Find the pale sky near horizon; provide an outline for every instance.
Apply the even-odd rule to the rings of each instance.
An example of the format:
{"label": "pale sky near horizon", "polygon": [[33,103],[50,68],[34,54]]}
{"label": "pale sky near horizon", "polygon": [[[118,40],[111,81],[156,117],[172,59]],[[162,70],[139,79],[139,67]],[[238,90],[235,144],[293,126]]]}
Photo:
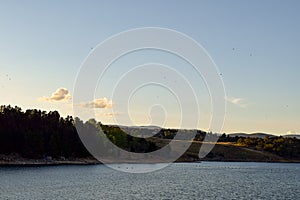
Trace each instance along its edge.
{"label": "pale sky near horizon", "polygon": [[[275,134],[300,133],[300,93],[298,87],[300,83],[300,22],[300,2],[295,0],[281,1],[277,0],[227,1],[161,1],[157,0],[149,1],[70,1],[13,1],[2,1],[0,3],[0,89],[1,93],[0,104],[8,104],[20,106],[24,109],[35,108],[46,110],[57,110],[64,116],[72,113],[71,99],[75,80],[80,67],[84,60],[95,46],[109,37],[123,31],[135,28],[150,27],[160,27],[177,30],[191,37],[203,46],[210,55],[220,70],[227,94],[227,106],[226,117],[223,132],[266,132]],[[130,105],[134,112],[132,116],[138,125],[150,123],[148,114],[142,114],[154,103],[165,102],[173,110],[169,114],[170,118],[167,127],[176,127],[178,122],[176,103],[169,94],[159,89],[149,87],[137,94],[134,103]],[[113,123],[111,115],[122,116],[122,111],[117,109],[117,105],[108,93],[112,90],[114,75],[123,72],[116,69],[106,76],[107,87],[100,93],[96,91],[97,100],[83,103],[86,108],[93,105],[98,106],[100,111],[99,118],[103,123]],[[148,51],[141,54],[137,53],[126,59],[120,61],[119,66],[127,67],[145,62],[156,61],[170,62],[175,68],[185,70],[185,65],[168,55]],[[205,89],[205,85],[193,86],[200,92],[199,97],[203,99],[200,106],[202,113],[200,127],[183,127],[207,129],[209,120],[209,99],[207,95],[201,96]],[[153,118],[151,123],[160,124],[158,119]],[[187,76],[194,76],[187,71]],[[115,113],[110,113],[112,106]],[[156,116],[154,108],[152,115]],[[158,109],[158,116],[162,111]],[[51,95],[56,91],[56,95]]]}

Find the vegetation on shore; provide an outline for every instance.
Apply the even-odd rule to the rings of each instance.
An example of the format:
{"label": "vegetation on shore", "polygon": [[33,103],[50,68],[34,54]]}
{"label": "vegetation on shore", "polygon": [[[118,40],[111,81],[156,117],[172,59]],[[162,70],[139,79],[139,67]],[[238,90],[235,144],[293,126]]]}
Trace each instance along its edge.
{"label": "vegetation on shore", "polygon": [[[93,119],[84,122],[77,118],[73,119],[70,115],[65,118],[61,117],[57,111],[53,111],[47,112],[35,109],[23,111],[18,107],[0,106],[0,161],[5,159],[11,162],[21,158],[22,163],[26,163],[26,160],[36,160],[37,163],[46,163],[53,164],[66,163],[73,164],[95,163],[93,158],[83,145],[77,133],[75,125],[90,134],[94,134],[95,138],[99,141],[102,139],[99,133],[100,128],[111,142],[123,149],[130,152],[143,153],[155,151],[169,143],[175,136],[178,130],[174,129],[167,129],[140,127],[123,127],[121,130],[118,126],[104,125]],[[296,138],[273,137],[257,138],[242,137],[238,136],[232,137],[223,133],[214,148],[203,160],[234,161],[257,161],[300,162],[300,140]],[[215,134],[197,130],[191,146],[186,152],[178,161],[199,161],[198,154],[205,136]],[[180,130],[187,134],[191,134],[196,132],[189,130]],[[146,136],[150,138],[142,138],[139,136]],[[130,135],[124,132],[125,128]],[[152,137],[153,132],[157,133]],[[186,142],[180,140],[176,142]]]}
{"label": "vegetation on shore", "polygon": [[33,159],[45,159],[49,158],[54,159],[70,159],[90,157],[91,156],[82,143],[75,127],[75,124],[84,131],[90,134],[95,134],[96,138],[101,139],[98,133],[100,127],[106,135],[112,142],[125,150],[135,152],[149,152],[155,150],[156,147],[154,143],[147,141],[143,138],[133,137],[125,133],[118,127],[107,126],[95,121],[94,119],[84,122],[77,118],[73,119],[70,115],[65,118],[61,117],[57,111],[52,111],[48,112],[34,109],[23,112],[20,107],[2,106],[0,108],[0,154],[7,155],[14,153],[19,155],[24,158]]}

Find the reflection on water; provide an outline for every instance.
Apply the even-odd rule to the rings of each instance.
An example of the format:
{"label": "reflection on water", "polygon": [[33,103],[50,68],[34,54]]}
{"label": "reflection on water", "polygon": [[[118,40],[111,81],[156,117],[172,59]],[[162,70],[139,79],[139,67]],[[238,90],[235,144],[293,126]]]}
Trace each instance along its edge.
{"label": "reflection on water", "polygon": [[[132,174],[115,171],[103,165],[85,166],[62,166],[40,167],[4,167],[0,168],[0,199],[229,199],[297,199],[300,195],[300,164],[276,163],[236,163],[214,162],[203,162],[201,163],[181,163],[173,164],[162,170],[146,174]],[[132,165],[124,166],[122,167],[132,167]]]}

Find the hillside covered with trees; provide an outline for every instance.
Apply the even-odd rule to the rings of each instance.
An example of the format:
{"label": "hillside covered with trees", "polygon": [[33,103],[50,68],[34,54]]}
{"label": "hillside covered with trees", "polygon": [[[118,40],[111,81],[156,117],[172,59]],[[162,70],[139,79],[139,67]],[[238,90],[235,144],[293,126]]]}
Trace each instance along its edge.
{"label": "hillside covered with trees", "polygon": [[155,150],[156,147],[154,143],[146,141],[145,139],[133,137],[124,133],[119,127],[113,127],[101,124],[100,122],[96,122],[94,119],[84,122],[77,118],[73,119],[70,115],[64,118],[56,111],[45,112],[37,109],[22,111],[20,107],[2,106],[0,108],[0,154],[7,155],[12,153],[16,153],[25,158],[39,159],[48,157],[57,158],[79,158],[91,156],[82,143],[75,127],[75,123],[86,132],[93,132],[90,130],[96,130],[95,132],[101,128],[108,138],[115,144],[128,151],[137,152],[147,152]]}
{"label": "hillside covered with trees", "polygon": [[[80,129],[89,134],[94,134],[95,141],[103,141],[99,133],[100,128],[110,141],[124,150],[132,152],[141,153],[152,152],[168,144],[175,136],[178,130],[155,127],[122,127],[110,125],[105,125],[93,119],[84,122],[78,118],[74,118],[70,116],[64,118],[56,111],[52,111],[48,112],[35,109],[23,111],[20,107],[0,106],[0,158],[14,154],[26,159],[42,159],[46,160],[49,158],[59,160],[63,159],[72,160],[79,158],[89,158],[94,159],[86,149],[80,139],[75,126]],[[300,140],[296,138],[277,137],[277,136],[272,137],[258,138],[238,136],[232,137],[230,135],[222,134],[214,148],[203,160],[232,161],[269,161],[300,162]],[[197,130],[191,146],[186,152],[178,161],[199,161],[198,152],[206,135],[215,135],[212,133],[207,133],[201,130]],[[194,134],[195,132],[191,130],[180,130],[187,134]],[[101,143],[104,147],[105,148],[106,143]],[[122,130],[125,130],[128,134]]]}

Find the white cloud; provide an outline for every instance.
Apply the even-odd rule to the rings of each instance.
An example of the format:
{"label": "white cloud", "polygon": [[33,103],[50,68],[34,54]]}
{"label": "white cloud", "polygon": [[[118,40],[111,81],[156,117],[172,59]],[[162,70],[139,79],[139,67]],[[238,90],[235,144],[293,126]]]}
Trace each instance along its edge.
{"label": "white cloud", "polygon": [[104,109],[110,108],[112,107],[112,103],[111,99],[109,102],[108,100],[105,96],[104,98],[100,99],[102,98],[98,99],[95,99],[91,102],[86,102],[79,104],[83,107],[88,108],[106,108]]}
{"label": "white cloud", "polygon": [[59,88],[54,92],[52,94],[50,97],[42,97],[38,99],[44,101],[57,102],[62,101],[66,101],[71,99],[71,96],[69,92],[66,88],[61,88],[63,87]]}
{"label": "white cloud", "polygon": [[224,98],[227,99],[225,100],[233,104],[242,108],[244,108],[248,106],[249,105],[244,103],[245,100],[242,98],[237,98],[229,97]]}
{"label": "white cloud", "polygon": [[295,132],[293,131],[287,131],[286,134],[295,134]]}

